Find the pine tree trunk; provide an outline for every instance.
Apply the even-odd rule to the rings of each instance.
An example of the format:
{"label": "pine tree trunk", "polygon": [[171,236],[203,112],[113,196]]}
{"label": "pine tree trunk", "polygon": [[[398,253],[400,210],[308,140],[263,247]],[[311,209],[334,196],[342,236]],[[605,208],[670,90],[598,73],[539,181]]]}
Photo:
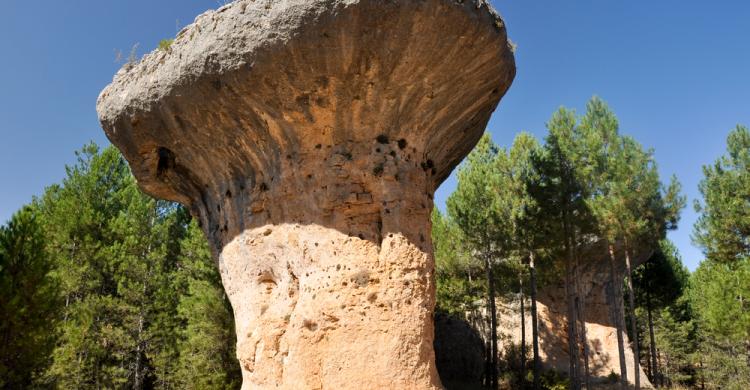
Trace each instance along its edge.
{"label": "pine tree trunk", "polygon": [[572,265],[573,260],[572,243],[570,237],[570,233],[567,213],[564,211],[563,220],[563,227],[565,239],[566,252],[565,270],[566,274],[565,279],[565,286],[567,303],[568,307],[567,317],[567,325],[569,357],[569,376],[571,380],[571,386],[573,390],[580,390],[580,379],[578,373],[578,367],[577,324],[575,303],[576,293],[574,286],[573,266]]}
{"label": "pine tree trunk", "polygon": [[[492,347],[491,324],[491,320],[489,316],[485,315],[480,318],[486,318],[486,321],[481,321],[482,326],[486,326],[485,333],[486,337],[485,346],[485,364],[484,383],[485,387],[490,388],[492,380]],[[486,313],[490,313],[491,309],[489,295],[488,291],[488,296],[486,300]],[[489,292],[489,279],[487,279],[488,287]],[[486,276],[486,265],[485,267],[485,278]]]}
{"label": "pine tree trunk", "polygon": [[[578,321],[580,324],[580,339],[583,346],[584,369],[583,376],[583,383],[586,389],[590,389],[589,382],[590,373],[589,368],[589,348],[587,338],[587,334],[585,318],[585,301],[584,296],[580,290],[580,286],[578,282],[581,280],[579,272],[580,266],[580,260],[578,254],[577,245],[573,245],[573,250],[575,261],[575,265],[576,309]],[[574,243],[578,240],[574,238]]]}
{"label": "pine tree trunk", "polygon": [[540,364],[539,353],[538,330],[537,305],[536,302],[537,298],[536,273],[533,253],[531,253],[529,258],[530,270],[530,287],[531,309],[531,314],[533,357],[533,390],[540,390]]}
{"label": "pine tree trunk", "polygon": [[526,340],[525,317],[524,297],[523,288],[523,277],[520,275],[519,280],[520,315],[521,325],[521,342],[520,349],[521,353],[520,358],[520,367],[519,365],[521,381],[523,383],[525,380],[524,374],[526,353]]}
{"label": "pine tree trunk", "polygon": [[576,299],[576,303],[577,315],[579,319],[580,327],[579,333],[580,335],[580,341],[583,345],[583,353],[584,367],[582,384],[586,389],[590,388],[589,378],[590,380],[589,359],[589,355],[590,351],[587,340],[587,333],[585,318],[585,308],[583,298],[579,296]]}
{"label": "pine tree trunk", "polygon": [[635,308],[634,289],[632,279],[632,271],[629,247],[626,239],[625,244],[625,250],[626,268],[629,305],[629,312],[631,319],[631,329],[633,338],[632,342],[633,346],[634,360],[634,367],[635,389],[640,390],[640,375],[639,348],[637,323],[637,319],[635,315]]}
{"label": "pine tree trunk", "polygon": [[487,388],[491,388],[491,358],[492,354],[491,345],[491,341],[487,340],[485,343],[485,367],[483,377],[483,385]]}
{"label": "pine tree trunk", "polygon": [[656,356],[656,345],[654,331],[654,327],[652,313],[652,307],[651,303],[650,292],[647,299],[647,311],[649,326],[650,348],[650,359],[651,365],[650,369],[652,378],[650,379],[655,383],[656,383],[655,379],[658,375],[658,370]]}
{"label": "pine tree trunk", "polygon": [[134,377],[133,389],[139,390],[143,388],[143,378],[141,366],[142,357],[143,353],[143,348],[142,336],[144,324],[144,317],[142,312],[139,317],[138,334],[138,342],[136,350],[136,357]]}
{"label": "pine tree trunk", "polygon": [[494,283],[492,275],[492,271],[491,262],[488,254],[485,259],[486,274],[488,286],[490,313],[491,356],[490,357],[490,385],[493,390],[497,388],[498,383],[497,358],[497,319],[496,314],[495,291]]}
{"label": "pine tree trunk", "polygon": [[569,362],[569,373],[573,390],[579,390],[578,378],[577,361],[578,360],[576,343],[577,339],[576,324],[574,301],[574,295],[572,285],[572,275],[570,261],[566,261],[566,283],[568,311],[567,317],[568,333],[568,344],[570,361]]}
{"label": "pine tree trunk", "polygon": [[[664,385],[664,376],[663,369],[659,371],[658,377],[658,381],[656,385],[656,387],[663,387]],[[661,351],[657,349],[657,357],[656,355],[658,365],[662,367],[664,367]]]}
{"label": "pine tree trunk", "polygon": [[611,310],[612,310],[617,334],[620,371],[620,381],[621,389],[627,389],[628,383],[628,377],[625,356],[625,352],[623,331],[623,322],[620,314],[621,312],[622,305],[620,300],[622,296],[620,289],[621,283],[616,277],[616,259],[614,251],[614,246],[608,242],[608,246],[610,258],[610,281],[612,288],[613,300]]}

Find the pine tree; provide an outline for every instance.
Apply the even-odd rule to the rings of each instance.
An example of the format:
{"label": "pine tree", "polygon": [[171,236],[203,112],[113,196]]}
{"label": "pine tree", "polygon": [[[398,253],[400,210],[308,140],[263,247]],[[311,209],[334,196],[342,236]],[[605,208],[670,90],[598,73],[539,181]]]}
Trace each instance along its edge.
{"label": "pine tree", "polygon": [[621,179],[616,168],[618,163],[620,140],[618,119],[604,101],[594,96],[587,104],[587,109],[578,128],[579,136],[576,159],[576,173],[586,192],[585,201],[595,222],[595,228],[599,237],[604,240],[608,252],[610,284],[615,299],[611,306],[612,315],[614,319],[618,344],[618,357],[620,369],[620,388],[627,388],[628,381],[624,345],[624,319],[622,315],[621,282],[616,278],[618,265],[615,253],[615,244],[621,237],[618,221],[620,213],[615,183]]}
{"label": "pine tree", "polygon": [[708,260],[701,263],[691,278],[689,291],[690,303],[696,313],[698,327],[701,334],[700,352],[706,368],[702,372],[710,388],[745,389],[750,386],[750,356],[747,349],[748,332],[750,332],[750,310],[747,303],[747,298],[750,294],[750,262],[745,260],[732,265]]}
{"label": "pine tree", "polygon": [[512,197],[509,189],[499,185],[500,172],[507,172],[508,164],[506,153],[500,151],[486,133],[467,158],[466,162],[459,168],[457,189],[449,198],[447,202],[449,216],[461,230],[469,251],[483,263],[487,287],[487,298],[490,321],[490,339],[488,353],[489,386],[495,388],[498,383],[498,366],[496,290],[494,269],[510,248],[511,227],[510,214],[512,205],[508,203]]}
{"label": "pine tree", "polygon": [[130,341],[120,324],[122,319],[130,314],[117,295],[117,283],[114,277],[116,263],[111,260],[111,248],[119,236],[112,231],[112,222],[124,208],[122,192],[129,184],[130,173],[124,160],[114,148],[109,148],[100,153],[96,145],[90,144],[77,153],[78,159],[76,165],[66,168],[67,175],[62,184],[50,187],[39,202],[44,216],[45,235],[60,279],[63,299],[62,320],[57,329],[59,341],[52,355],[53,361],[47,376],[60,388],[79,388],[119,387],[128,384],[126,362],[130,351],[127,346]]}
{"label": "pine tree", "polygon": [[657,363],[657,349],[654,318],[658,316],[661,310],[673,306],[682,295],[687,286],[689,278],[689,273],[680,260],[676,247],[669,241],[663,240],[658,248],[648,261],[636,269],[633,276],[633,281],[636,292],[636,300],[637,306],[645,311],[649,337],[648,372],[652,383],[658,383],[659,375],[659,369]]}
{"label": "pine tree", "polygon": [[[577,124],[575,114],[571,111],[561,108],[552,117],[547,126],[549,131],[541,158],[536,162],[540,180],[532,191],[537,203],[543,207],[542,213],[557,227],[550,230],[547,239],[547,245],[553,257],[563,258],[563,266],[566,292],[569,365],[569,374],[573,389],[581,389],[581,369],[587,369],[584,355],[584,368],[579,365],[579,340],[583,335],[584,353],[588,342],[580,328],[582,320],[576,274],[579,266],[578,252],[579,240],[591,230],[589,212],[582,196],[583,189],[575,171],[575,148],[577,141],[575,137]],[[584,374],[586,381],[589,375]]]}
{"label": "pine tree", "polygon": [[728,263],[745,260],[750,257],[750,200],[750,131],[745,126],[737,126],[727,137],[727,153],[716,161],[713,165],[703,167],[704,178],[698,186],[704,199],[704,203],[696,202],[695,209],[701,214],[695,226],[694,238],[697,244],[704,248],[707,258],[714,261]]}
{"label": "pine tree", "polygon": [[700,331],[704,336],[700,348],[706,352],[706,358],[711,360],[705,367],[717,367],[717,370],[704,370],[705,376],[713,385],[731,388],[746,388],[750,383],[750,308],[747,302],[750,291],[750,133],[746,127],[738,125],[727,137],[727,153],[719,158],[713,165],[703,167],[704,177],[698,186],[704,201],[695,203],[696,210],[701,214],[694,228],[694,241],[703,248],[707,258],[699,267],[691,279],[691,302],[696,311]]}
{"label": "pine tree", "polygon": [[[621,295],[617,290],[621,284],[616,278],[617,263],[614,244],[618,241],[622,243],[625,262],[627,287],[635,361],[635,379],[636,389],[640,384],[638,364],[638,337],[634,301],[635,293],[632,282],[632,257],[636,248],[655,248],[668,229],[675,228],[685,200],[680,193],[680,185],[674,178],[667,188],[662,187],[652,152],[644,150],[633,138],[619,135],[617,118],[601,99],[594,97],[587,105],[587,110],[578,127],[574,131],[574,141],[570,154],[575,166],[576,175],[582,188],[581,195],[593,216],[596,234],[605,241],[610,261],[610,282],[618,300]],[[620,309],[622,303],[614,302],[614,315],[617,332],[622,387],[627,386],[627,373],[624,360],[624,339],[622,335],[623,320]]]}
{"label": "pine tree", "polygon": [[436,267],[436,310],[445,313],[468,320],[473,318],[467,318],[466,314],[476,312],[479,308],[477,304],[477,297],[484,295],[485,287],[482,283],[482,263],[469,254],[465,247],[461,231],[456,224],[446,215],[441,214],[438,209],[434,208],[431,216],[432,224],[432,237]]}
{"label": "pine tree", "polygon": [[[535,164],[540,157],[541,149],[536,139],[528,133],[522,132],[514,140],[513,145],[509,153],[511,169],[510,179],[514,198],[513,214],[514,232],[514,248],[517,253],[518,258],[527,259],[529,279],[529,291],[531,304],[532,358],[533,389],[540,389],[541,362],[539,355],[538,316],[537,309],[537,265],[540,258],[546,253],[544,246],[549,227],[545,223],[546,219],[542,213],[542,209],[531,194],[531,189],[539,179]],[[520,281],[521,285],[524,275],[522,271]],[[521,356],[525,357],[523,350]],[[525,348],[524,341],[521,345]]]}
{"label": "pine tree", "polygon": [[185,237],[180,243],[181,248],[180,269],[175,278],[186,287],[187,291],[179,300],[178,309],[179,319],[186,325],[181,328],[179,346],[179,359],[175,382],[178,388],[191,389],[228,389],[237,388],[241,382],[240,368],[235,357],[235,334],[231,308],[222,288],[218,271],[211,258],[206,239],[196,223],[192,221]]}
{"label": "pine tree", "polygon": [[655,342],[657,346],[656,359],[658,363],[659,371],[653,384],[663,386],[683,385],[687,386],[696,385],[696,368],[705,363],[704,355],[698,350],[696,327],[690,312],[690,306],[684,295],[669,306],[657,312],[654,329]]}
{"label": "pine tree", "polygon": [[58,285],[52,271],[52,265],[45,247],[44,237],[35,208],[27,206],[15,214],[6,225],[0,227],[0,319],[0,388],[28,388],[34,386],[43,385],[41,375],[49,364],[49,355],[54,345],[54,333],[48,331],[57,322]]}
{"label": "pine tree", "polygon": [[168,336],[175,332],[177,323],[163,320],[176,317],[176,302],[170,303],[163,288],[175,268],[179,240],[187,220],[184,210],[171,203],[154,200],[140,192],[122,156],[112,146],[101,151],[91,143],[78,153],[78,162],[67,169],[67,175],[62,184],[50,187],[38,203],[44,217],[45,235],[60,283],[64,306],[60,309],[62,318],[56,331],[59,337],[47,375],[49,381],[63,388],[131,387],[137,389],[156,386],[169,387],[162,379],[168,376],[168,358],[176,359],[176,338]]}

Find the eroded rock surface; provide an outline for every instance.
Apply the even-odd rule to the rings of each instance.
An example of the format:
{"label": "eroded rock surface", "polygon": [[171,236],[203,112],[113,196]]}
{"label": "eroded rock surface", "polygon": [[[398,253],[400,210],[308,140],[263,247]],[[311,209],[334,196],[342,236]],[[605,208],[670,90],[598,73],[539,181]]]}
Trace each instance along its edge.
{"label": "eroded rock surface", "polygon": [[502,20],[483,0],[242,0],[203,15],[180,32],[169,49],[154,52],[135,65],[125,67],[99,97],[97,108],[105,132],[128,160],[141,188],[151,195],[184,203],[199,220],[210,242],[235,313],[240,363],[246,388],[314,389],[319,388],[439,388],[433,349],[434,266],[429,221],[433,191],[478,141],[490,116],[514,78],[515,65]]}

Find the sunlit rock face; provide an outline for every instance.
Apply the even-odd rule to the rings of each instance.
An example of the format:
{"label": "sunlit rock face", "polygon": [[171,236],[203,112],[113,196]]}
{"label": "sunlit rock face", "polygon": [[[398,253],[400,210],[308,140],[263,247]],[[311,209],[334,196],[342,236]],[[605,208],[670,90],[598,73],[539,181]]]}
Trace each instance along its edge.
{"label": "sunlit rock face", "polygon": [[[612,373],[620,375],[620,363],[616,325],[617,315],[624,319],[622,301],[618,301],[618,295],[622,293],[622,286],[612,286],[610,273],[612,270],[607,248],[602,241],[581,250],[581,263],[576,280],[580,293],[589,349],[589,365],[592,383],[607,383],[612,379],[607,377]],[[566,290],[563,280],[553,280],[542,284],[539,289],[537,308],[538,312],[540,357],[544,368],[564,373],[568,373],[570,357],[568,347]],[[506,335],[505,342],[520,343],[521,329],[518,301],[507,305],[499,305],[499,333]],[[635,376],[633,354],[627,332],[630,323],[626,322],[623,328],[627,374],[628,381],[633,385]],[[625,276],[625,269],[620,248],[618,248],[614,271],[616,280],[623,281]],[[527,300],[525,324],[527,344],[531,345],[531,318],[529,314],[529,303]],[[639,252],[633,257],[634,267],[646,261],[651,252]],[[640,376],[641,386],[645,388],[652,388],[641,366]],[[579,364],[583,373],[583,345],[579,344]]]}
{"label": "sunlit rock face", "polygon": [[223,282],[235,313],[239,356],[246,388],[316,389],[439,388],[433,349],[434,266],[429,221],[433,191],[478,141],[490,116],[515,77],[515,64],[502,19],[482,0],[244,0],[204,14],[180,32],[169,49],[159,50],[124,68],[99,97],[97,107],[104,130],[128,160],[141,188],[151,195],[184,203],[201,222],[221,271]]}

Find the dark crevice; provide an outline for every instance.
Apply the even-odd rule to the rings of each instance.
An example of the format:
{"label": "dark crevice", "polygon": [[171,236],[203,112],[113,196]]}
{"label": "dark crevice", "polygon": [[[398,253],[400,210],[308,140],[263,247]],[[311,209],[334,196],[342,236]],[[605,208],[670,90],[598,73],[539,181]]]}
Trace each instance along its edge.
{"label": "dark crevice", "polygon": [[378,215],[378,218],[376,223],[377,241],[381,246],[382,244],[383,238],[382,233],[383,225],[382,216]]}
{"label": "dark crevice", "polygon": [[170,149],[163,147],[159,147],[157,150],[158,159],[157,166],[157,177],[163,177],[168,170],[174,169],[176,159],[174,153]]}

